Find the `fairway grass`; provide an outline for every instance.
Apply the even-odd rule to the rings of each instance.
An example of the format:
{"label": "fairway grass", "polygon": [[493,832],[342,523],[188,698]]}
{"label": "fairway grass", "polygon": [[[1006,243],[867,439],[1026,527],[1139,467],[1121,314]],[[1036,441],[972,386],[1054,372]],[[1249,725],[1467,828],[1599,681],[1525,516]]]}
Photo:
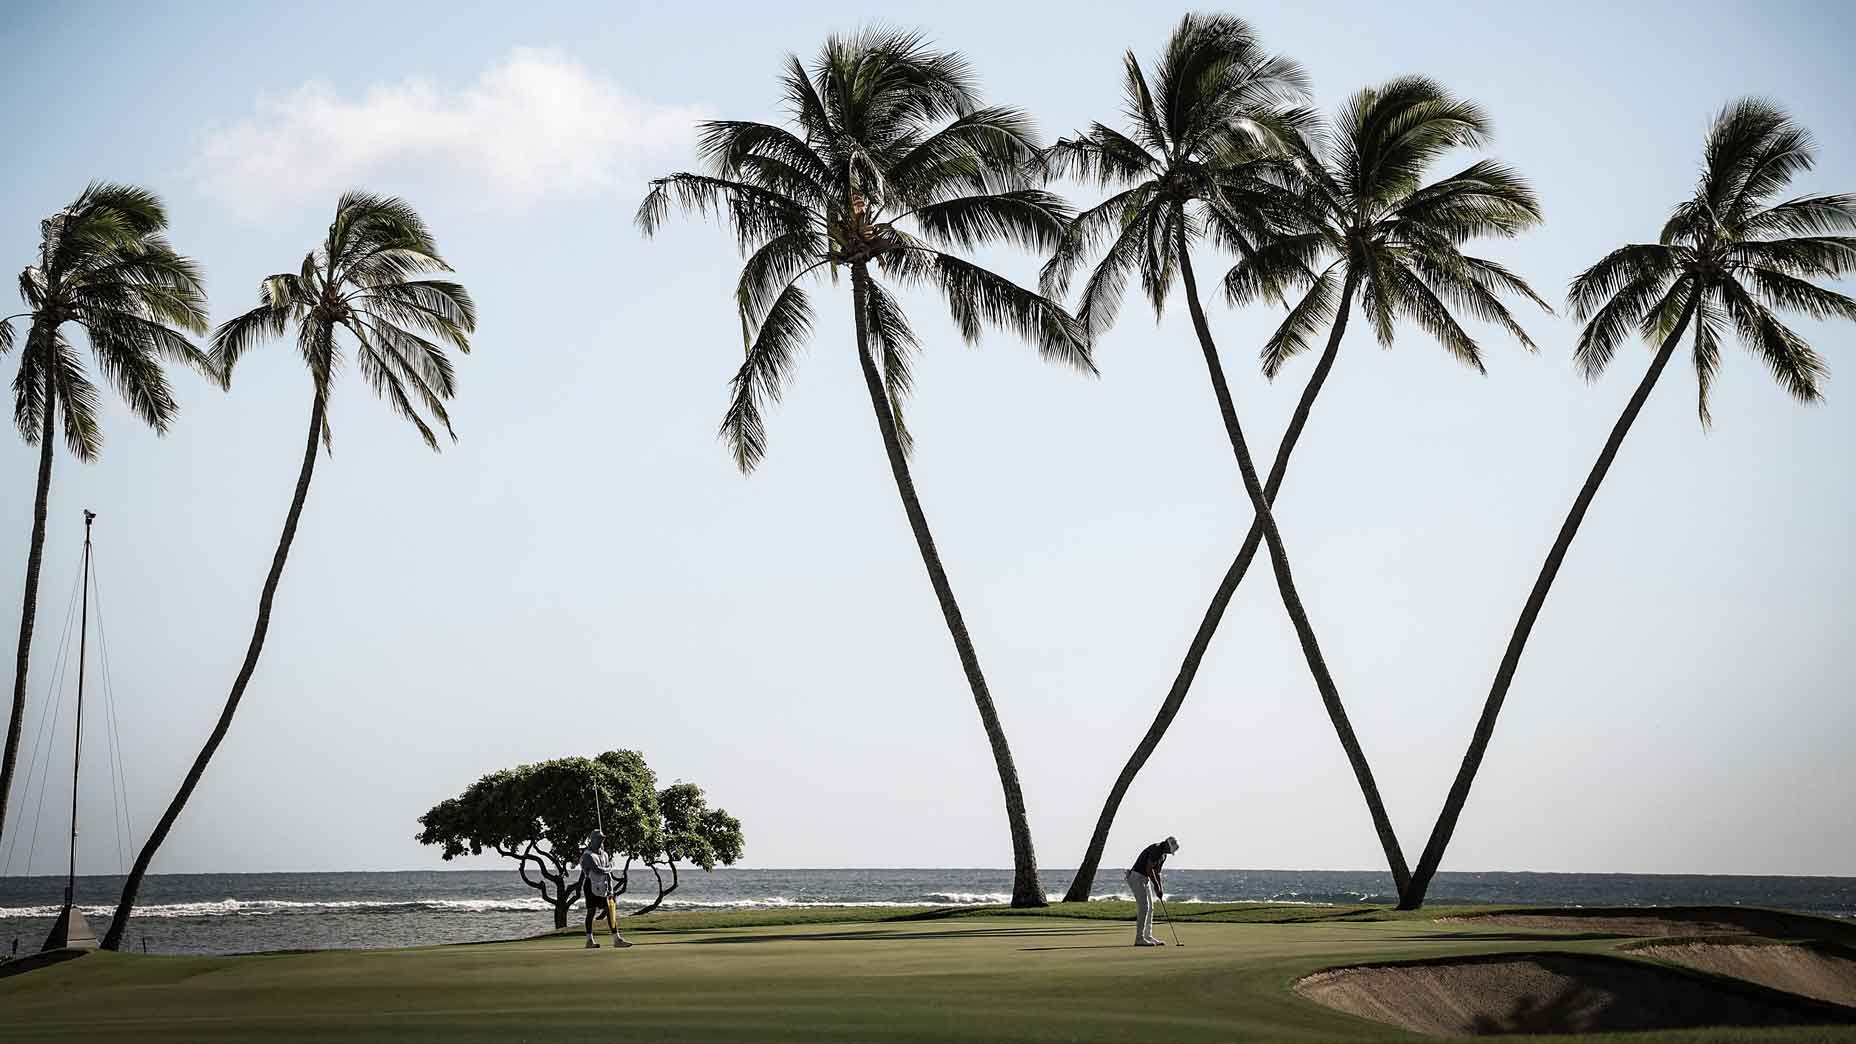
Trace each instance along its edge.
{"label": "fairway grass", "polygon": [[[1004,911],[909,911],[882,920],[834,921],[820,912],[797,918],[712,917],[637,924],[633,949],[589,951],[575,932],[513,942],[399,950],[200,957],[99,954],[0,980],[0,1038],[10,1041],[109,1039],[127,1041],[497,1041],[947,1041],[1326,1041],[1423,1039],[1321,1007],[1294,995],[1289,986],[1302,975],[1336,965],[1476,953],[1564,951],[1628,954],[1626,940],[1439,922],[1432,917],[1306,919],[1298,923],[1183,921],[1176,926],[1184,948],[1136,949],[1127,922],[1055,916],[1060,910],[1031,915]],[[1628,1035],[1616,1039],[1649,1041],[1856,1040],[1856,1027],[1762,1032],[1736,1030]]]}

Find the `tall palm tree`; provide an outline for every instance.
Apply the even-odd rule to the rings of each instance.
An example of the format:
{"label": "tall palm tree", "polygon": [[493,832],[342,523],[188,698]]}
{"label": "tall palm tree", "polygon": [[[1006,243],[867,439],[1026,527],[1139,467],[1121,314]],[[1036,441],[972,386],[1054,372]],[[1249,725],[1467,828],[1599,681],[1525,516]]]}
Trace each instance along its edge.
{"label": "tall palm tree", "polygon": [[1856,319],[1856,300],[1814,284],[1813,279],[1836,279],[1856,270],[1856,237],[1835,234],[1856,231],[1856,194],[1810,195],[1774,202],[1794,177],[1813,167],[1815,147],[1807,131],[1771,102],[1743,98],[1720,111],[1708,132],[1699,181],[1692,196],[1675,207],[1656,243],[1625,245],[1606,256],[1573,280],[1568,301],[1584,326],[1574,358],[1589,381],[1601,375],[1621,344],[1634,332],[1659,347],[1586,478],[1538,575],[1508,644],[1466,754],[1400,907],[1419,907],[1456,826],[1529,635],[1576,532],[1636,418],[1685,334],[1693,327],[1691,358],[1699,384],[1698,412],[1704,428],[1711,423],[1707,397],[1719,366],[1721,341],[1730,323],[1744,345],[1767,366],[1787,392],[1802,403],[1817,402],[1827,369],[1813,348],[1774,313],[1791,310],[1818,319]]}
{"label": "tall palm tree", "polygon": [[[1513,171],[1484,159],[1429,185],[1423,179],[1430,166],[1449,150],[1483,145],[1490,127],[1485,113],[1425,80],[1407,78],[1357,93],[1343,108],[1332,130],[1281,138],[1289,165],[1262,163],[1255,169],[1267,177],[1283,171],[1295,196],[1285,228],[1254,243],[1224,280],[1227,296],[1234,305],[1281,297],[1287,286],[1306,288],[1263,351],[1265,371],[1273,380],[1287,359],[1308,347],[1324,323],[1329,325],[1327,341],[1286,429],[1263,489],[1273,506],[1294,449],[1336,358],[1356,296],[1381,343],[1390,348],[1397,318],[1415,321],[1469,367],[1483,373],[1480,346],[1452,315],[1453,308],[1499,324],[1531,350],[1534,346],[1501,302],[1509,291],[1547,308],[1525,282],[1492,261],[1465,255],[1459,247],[1478,236],[1512,236],[1540,221],[1535,195]],[[1212,598],[1159,712],[1112,787],[1066,901],[1086,901],[1119,804],[1179,711],[1226,609],[1263,541],[1261,520],[1254,523]]]}
{"label": "tall palm tree", "polygon": [[4,826],[23,723],[56,436],[60,427],[69,452],[83,462],[93,460],[101,448],[100,397],[78,350],[65,335],[67,325],[83,329],[98,369],[139,419],[164,435],[178,411],[161,365],[171,361],[210,373],[210,363],[184,334],[204,334],[207,325],[205,295],[197,263],[173,251],[163,234],[168,223],[164,205],[154,193],[133,186],[92,182],[66,207],[41,222],[39,256],[20,275],[19,288],[27,311],[0,320],[0,355],[13,348],[12,320],[25,318],[28,332],[13,385],[16,425],[24,441],[40,449],[36,493],[27,561],[11,712],[0,768],[0,834]]}
{"label": "tall palm tree", "polygon": [[296,326],[298,349],[309,372],[312,394],[305,446],[295,489],[261,594],[248,649],[214,729],[134,863],[103,944],[107,949],[118,949],[148,866],[185,806],[227,732],[258,662],[269,627],[272,604],[307,496],[318,453],[332,444],[327,409],[335,373],[350,352],[363,379],[437,451],[436,423],[455,441],[445,404],[456,389],[447,347],[467,353],[477,314],[468,292],[456,282],[422,276],[449,272],[424,221],[405,201],[352,191],[342,196],[324,242],[305,256],[298,270],[270,276],[261,284],[259,305],[216,329],[210,359],[221,380],[229,386],[234,366],[248,351]]}
{"label": "tall palm tree", "polygon": [[789,55],[781,85],[792,122],[783,126],[729,120],[704,123],[700,149],[710,173],[679,173],[654,181],[636,216],[645,235],[654,233],[672,206],[726,216],[747,259],[735,295],[747,347],[720,430],[742,471],[752,470],[766,450],[762,410],[779,396],[814,318],[804,282],[826,270],[849,269],[858,360],[899,495],[973,695],[1000,776],[1014,853],[1013,906],[1045,904],[1017,770],[968,630],[936,548],[909,469],[910,440],[901,415],[918,340],[886,283],[939,290],[965,339],[975,342],[988,324],[1019,333],[1049,359],[1094,373],[1083,329],[1054,303],[956,254],[1000,239],[1045,251],[1055,244],[1068,215],[1058,199],[1027,181],[1037,147],[1029,117],[1016,109],[979,106],[973,74],[963,56],[932,49],[918,34],[870,28],[853,36],[829,38],[810,67]]}

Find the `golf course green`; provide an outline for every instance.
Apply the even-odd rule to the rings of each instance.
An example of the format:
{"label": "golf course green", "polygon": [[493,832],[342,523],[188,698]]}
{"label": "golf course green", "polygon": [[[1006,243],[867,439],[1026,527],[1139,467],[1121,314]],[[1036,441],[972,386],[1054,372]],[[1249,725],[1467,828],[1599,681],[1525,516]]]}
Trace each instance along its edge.
{"label": "golf course green", "polygon": [[[946,1040],[1108,1041],[1351,1040],[1416,1039],[1414,1035],[1307,1001],[1291,988],[1303,976],[1337,966],[1503,953],[1602,954],[1627,962],[1639,940],[1599,931],[1541,931],[1478,923],[1479,918],[1399,917],[1365,908],[1212,907],[1176,924],[1180,946],[1136,949],[1121,904],[1093,903],[1081,918],[1062,907],[1033,914],[998,909],[902,911],[874,921],[870,911],[658,916],[629,926],[634,948],[587,950],[573,931],[520,941],[413,949],[196,957],[100,953],[0,978],[0,1016],[6,1041],[105,1039],[141,1042],[261,1040],[551,1041]],[[1659,1040],[1856,1040],[1856,1025],[1765,1030],[1729,1027],[1623,1037]]]}

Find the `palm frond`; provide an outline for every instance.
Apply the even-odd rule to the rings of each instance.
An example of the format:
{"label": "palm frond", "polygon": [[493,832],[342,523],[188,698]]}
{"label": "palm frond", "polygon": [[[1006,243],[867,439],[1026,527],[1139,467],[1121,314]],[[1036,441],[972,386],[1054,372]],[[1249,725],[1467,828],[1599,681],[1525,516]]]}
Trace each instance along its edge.
{"label": "palm frond", "polygon": [[[1411,319],[1461,362],[1482,374],[1486,373],[1479,346],[1461,326],[1434,287],[1444,287],[1458,307],[1477,308],[1483,304],[1471,291],[1478,288],[1467,280],[1454,280],[1448,270],[1439,266],[1426,268],[1421,254],[1419,262],[1409,267],[1397,264],[1396,259],[1388,257],[1380,269],[1390,284],[1388,288],[1395,297],[1397,310]],[[1512,332],[1518,332],[1519,328],[1497,302],[1498,315],[1507,319]]]}
{"label": "palm frond", "polygon": [[730,402],[718,433],[729,447],[741,472],[750,473],[765,456],[766,438],[763,414],[766,404],[777,402],[790,375],[798,352],[813,325],[810,303],[805,291],[796,282],[788,284],[774,300],[759,325],[746,351],[746,357],[730,383]]}
{"label": "palm frond", "polygon": [[1698,382],[1698,416],[1704,429],[1711,427],[1712,419],[1709,404],[1710,391],[1720,365],[1720,338],[1724,321],[1718,306],[1705,299],[1697,302],[1693,318],[1694,336],[1692,359]]}
{"label": "palm frond", "polygon": [[436,405],[435,415],[442,421],[454,441],[456,437],[434,391],[415,374],[409,372],[404,360],[370,334],[389,327],[376,328],[362,321],[352,320],[342,324],[356,340],[360,349],[357,353],[357,367],[363,379],[401,417],[412,424],[428,447],[436,451],[440,448],[435,434],[407,393],[405,385],[409,379],[421,393],[429,406]]}
{"label": "palm frond", "polygon": [[1144,184],[1118,193],[1071,219],[1065,227],[1049,259],[1040,271],[1040,288],[1048,297],[1061,298],[1067,291],[1076,269],[1118,226],[1124,228],[1137,218],[1140,207],[1153,198],[1155,190],[1151,184]]}
{"label": "palm frond", "polygon": [[1341,289],[1338,263],[1326,267],[1309,285],[1264,346],[1261,353],[1263,372],[1267,378],[1274,380],[1289,359],[1309,349],[1321,329],[1335,320],[1337,297]]}
{"label": "palm frond", "polygon": [[1842,319],[1856,321],[1856,301],[1846,295],[1820,287],[1786,273],[1766,268],[1752,268],[1742,274],[1751,283],[1753,294],[1769,308],[1802,312],[1817,320]]}
{"label": "palm frond", "polygon": [[1227,273],[1223,281],[1226,298],[1235,307],[1282,296],[1292,287],[1309,285],[1318,278],[1315,267],[1331,249],[1328,237],[1320,231],[1276,238],[1241,258]]}
{"label": "palm frond", "polygon": [[910,250],[927,263],[921,273],[942,292],[958,330],[969,343],[977,343],[985,327],[992,326],[1014,333],[1035,346],[1043,357],[1091,374],[1097,372],[1091,356],[1087,333],[1059,304],[964,259],[923,246]]}
{"label": "palm frond", "polygon": [[1743,343],[1763,362],[1788,393],[1801,402],[1810,403],[1821,400],[1820,384],[1829,376],[1827,366],[1813,348],[1734,281],[1726,280],[1721,285],[1723,304]]}
{"label": "palm frond", "polygon": [[1093,183],[1102,188],[1132,185],[1164,173],[1161,163],[1140,144],[1107,126],[1096,122],[1082,135],[1060,139],[1041,153],[1040,168],[1046,178],[1069,178]]}
{"label": "palm frond", "polygon": [[726,217],[743,250],[748,250],[777,236],[806,226],[811,220],[803,206],[786,195],[754,184],[690,173],[677,173],[653,181],[635,216],[636,223],[647,237],[653,235],[672,207],[710,217]]}
{"label": "palm frond", "polygon": [[1129,273],[1145,268],[1143,257],[1150,249],[1162,204],[1150,198],[1148,203],[1133,210],[1132,214],[1124,217],[1120,233],[1103,255],[1081,290],[1075,315],[1092,341],[1112,326],[1119,312]]}
{"label": "palm frond", "polygon": [[1742,240],[1729,244],[1725,251],[1727,260],[1737,267],[1765,267],[1802,277],[1840,278],[1856,270],[1856,237],[1810,236],[1773,240]]}
{"label": "palm frond", "polygon": [[1741,223],[1740,234],[1745,237],[1776,235],[1811,236],[1856,231],[1856,194],[1826,194],[1793,198],[1750,215]]}
{"label": "palm frond", "polygon": [[[103,442],[98,416],[102,399],[88,377],[81,357],[70,343],[60,335],[52,337],[49,363],[60,424],[67,448],[72,455],[85,462],[95,461]],[[130,406],[147,421],[154,411],[146,404],[131,400]],[[167,407],[171,413],[171,398]]]}
{"label": "palm frond", "polygon": [[1630,244],[1612,251],[1575,278],[1568,290],[1568,300],[1575,316],[1582,321],[1590,320],[1618,294],[1628,287],[1638,286],[1645,278],[1659,278],[1666,281],[1675,274],[1677,255],[1672,248],[1658,244]]}
{"label": "palm frond", "polygon": [[963,197],[923,206],[912,213],[924,239],[943,247],[956,247],[969,250],[1002,241],[1026,248],[1042,251],[1056,246],[1064,235],[1065,226],[1074,216],[1061,198],[1042,189],[1021,189],[1002,193]]}
{"label": "palm frond", "polygon": [[[1613,292],[1602,295],[1573,293],[1575,314],[1585,322],[1575,348],[1575,362],[1587,380],[1596,380],[1610,363],[1618,346],[1636,333],[1657,310],[1661,302],[1686,293],[1691,281],[1666,267],[1650,266],[1644,268]],[[1595,283],[1611,278],[1602,274],[1593,278]]]}
{"label": "palm frond", "polygon": [[905,455],[913,451],[913,439],[904,418],[903,403],[913,386],[912,358],[919,349],[919,342],[898,303],[879,283],[873,279],[866,282],[866,334],[880,369],[900,445]]}

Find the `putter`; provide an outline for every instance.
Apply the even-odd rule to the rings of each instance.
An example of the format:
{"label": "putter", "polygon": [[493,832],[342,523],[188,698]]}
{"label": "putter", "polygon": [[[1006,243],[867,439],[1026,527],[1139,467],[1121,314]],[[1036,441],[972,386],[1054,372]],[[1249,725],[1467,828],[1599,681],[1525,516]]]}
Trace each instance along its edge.
{"label": "putter", "polygon": [[1178,948],[1183,948],[1183,944],[1179,940],[1176,927],[1171,919],[1163,898],[1159,898],[1158,901],[1162,914],[1174,938],[1174,945]]}

